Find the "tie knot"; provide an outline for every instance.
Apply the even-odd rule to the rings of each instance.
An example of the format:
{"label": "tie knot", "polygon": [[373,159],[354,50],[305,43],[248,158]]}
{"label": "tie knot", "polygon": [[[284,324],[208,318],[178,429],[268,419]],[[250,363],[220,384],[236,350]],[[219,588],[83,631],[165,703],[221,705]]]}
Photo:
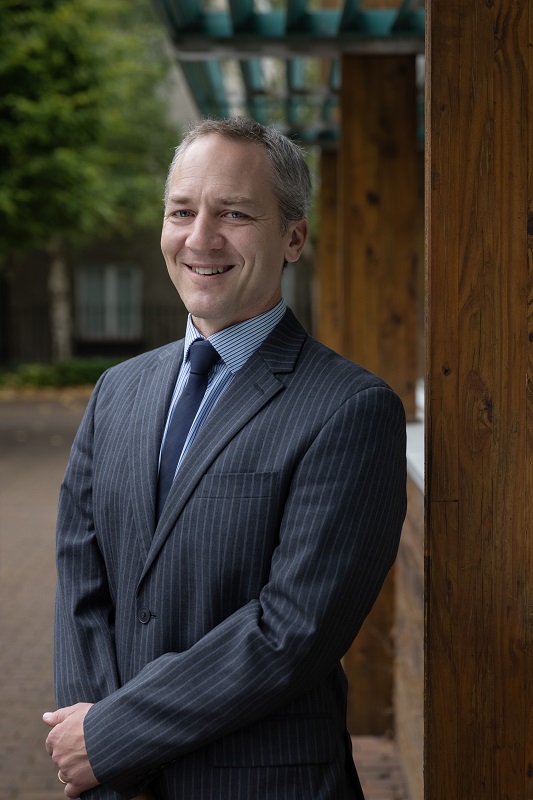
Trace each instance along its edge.
{"label": "tie knot", "polygon": [[204,339],[197,339],[191,345],[189,352],[189,356],[192,374],[207,375],[211,369],[220,357],[217,351],[209,341]]}

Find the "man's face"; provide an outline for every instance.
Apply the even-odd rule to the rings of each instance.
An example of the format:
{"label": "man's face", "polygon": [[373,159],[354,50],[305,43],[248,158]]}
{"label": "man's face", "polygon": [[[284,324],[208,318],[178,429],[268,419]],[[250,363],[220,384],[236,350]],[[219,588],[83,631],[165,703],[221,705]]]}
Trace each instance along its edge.
{"label": "man's face", "polygon": [[305,220],[290,224],[286,232],[281,231],[277,199],[272,188],[267,158],[261,146],[254,143],[229,141],[213,133],[195,141],[185,151],[172,174],[162,230],[161,246],[170,277],[199,331],[206,336],[262,313],[275,306],[281,298],[281,278],[284,260],[292,262],[298,259],[307,237],[307,224]]}

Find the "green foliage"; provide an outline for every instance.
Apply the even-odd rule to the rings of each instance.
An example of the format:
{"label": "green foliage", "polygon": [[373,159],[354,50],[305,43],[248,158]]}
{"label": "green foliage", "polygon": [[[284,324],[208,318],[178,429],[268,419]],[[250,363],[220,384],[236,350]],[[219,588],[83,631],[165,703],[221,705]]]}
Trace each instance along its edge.
{"label": "green foliage", "polygon": [[0,371],[0,387],[13,388],[27,388],[62,387],[94,384],[105,370],[119,362],[119,359],[91,358],[84,359],[83,358],[65,360],[50,364],[46,363],[27,363],[11,370]]}
{"label": "green foliage", "polygon": [[43,0],[39,1],[0,0],[0,215],[3,221],[0,231],[0,248],[4,253],[43,247],[54,241],[78,243],[91,237],[103,238],[116,231],[124,235],[160,221],[162,183],[177,135],[166,123],[164,80],[168,70],[162,32],[152,17],[148,0]]}

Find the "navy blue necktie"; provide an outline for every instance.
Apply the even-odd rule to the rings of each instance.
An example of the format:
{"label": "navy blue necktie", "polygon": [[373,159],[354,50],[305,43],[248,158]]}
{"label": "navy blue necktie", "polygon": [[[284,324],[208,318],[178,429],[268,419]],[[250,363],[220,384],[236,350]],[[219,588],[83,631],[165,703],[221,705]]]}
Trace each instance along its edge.
{"label": "navy blue necktie", "polygon": [[158,486],[157,508],[159,517],[162,511],[175,476],[176,470],[184,444],[207,387],[209,372],[220,357],[211,343],[203,339],[198,339],[192,343],[189,352],[189,356],[191,367],[189,379],[183,392],[176,403],[166,435],[161,457]]}

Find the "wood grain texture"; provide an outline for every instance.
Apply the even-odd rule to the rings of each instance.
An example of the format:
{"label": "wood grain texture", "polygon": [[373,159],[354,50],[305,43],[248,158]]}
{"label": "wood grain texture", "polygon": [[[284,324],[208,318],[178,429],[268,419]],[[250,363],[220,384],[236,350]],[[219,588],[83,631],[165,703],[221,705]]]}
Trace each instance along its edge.
{"label": "wood grain texture", "polygon": [[[321,156],[321,186],[319,198],[319,237],[316,275],[317,305],[316,329],[319,340],[384,377],[401,396],[409,419],[415,416],[415,388],[417,376],[417,271],[420,247],[415,116],[414,57],[377,58],[344,56],[341,101],[342,134],[339,154],[324,151]],[[348,725],[351,734],[386,734],[393,729],[393,663],[392,630],[394,622],[394,576],[392,572],[355,642],[343,660],[349,680]]]}
{"label": "wood grain texture", "polygon": [[531,682],[533,641],[529,600],[533,581],[529,510],[533,480],[531,454],[532,398],[530,390],[530,270],[528,258],[528,210],[531,206],[532,73],[528,73],[533,2],[504,0],[474,4],[467,0],[433,0],[428,9],[427,163],[426,168],[427,226],[428,401],[427,406],[427,522],[426,759],[426,798],[433,800],[450,797],[501,800],[533,797],[531,758]]}
{"label": "wood grain texture", "polygon": [[322,150],[320,157],[320,188],[318,198],[318,237],[315,264],[315,335],[320,341],[338,352],[343,351],[342,330],[342,283],[339,267],[338,242],[338,209],[337,204],[338,192],[337,169],[338,159],[336,150]]}
{"label": "wood grain texture", "polygon": [[[394,577],[389,576],[381,593],[355,641],[343,659],[343,666],[348,678],[347,724],[351,735],[384,735],[392,730],[392,703],[393,669],[391,634],[394,614]],[[316,336],[320,341],[338,352],[343,352],[343,280],[340,273],[338,208],[338,156],[336,151],[323,150],[320,159],[319,232],[315,271],[316,299]]]}
{"label": "wood grain texture", "polygon": [[394,727],[393,706],[393,641],[395,582],[396,568],[394,567],[385,580],[379,596],[364,623],[355,641],[343,658],[343,668],[348,678],[349,685],[347,703],[347,728],[352,735],[376,736],[391,735]]}
{"label": "wood grain texture", "polygon": [[[527,184],[527,264],[527,305],[528,309],[527,322],[528,343],[527,352],[526,426],[526,439],[528,474],[529,482],[533,455],[533,355],[531,343],[533,342],[533,147],[528,143]],[[533,774],[533,669],[528,665],[525,690],[526,696],[526,723],[524,757],[525,755],[524,769],[529,788]],[[527,115],[528,141],[531,142],[533,125],[533,52],[531,45],[528,50],[527,73],[529,77],[527,85]],[[533,642],[533,587],[530,580],[525,587],[525,604],[528,611],[525,623],[525,642],[529,643]],[[531,527],[532,503],[530,486],[528,482],[528,493],[524,499],[527,525],[525,532],[527,540],[531,539]],[[527,575],[533,575],[533,554],[531,546],[526,550],[524,567]],[[529,28],[528,43],[533,42],[533,11],[529,5]]]}
{"label": "wood grain texture", "polygon": [[423,704],[424,669],[424,565],[423,548],[424,532],[423,493],[409,478],[407,484],[408,499],[407,516],[404,524],[396,566],[395,620],[394,627],[394,699],[395,739],[410,800],[423,800],[424,709]]}
{"label": "wood grain texture", "polygon": [[418,206],[415,116],[415,62],[413,56],[363,56],[343,55],[342,62],[341,109],[342,131],[339,155],[339,181],[341,237],[340,246],[345,329],[343,354],[384,377],[402,398],[409,420],[415,416],[415,388],[417,376],[417,320],[416,309],[418,254]]}

